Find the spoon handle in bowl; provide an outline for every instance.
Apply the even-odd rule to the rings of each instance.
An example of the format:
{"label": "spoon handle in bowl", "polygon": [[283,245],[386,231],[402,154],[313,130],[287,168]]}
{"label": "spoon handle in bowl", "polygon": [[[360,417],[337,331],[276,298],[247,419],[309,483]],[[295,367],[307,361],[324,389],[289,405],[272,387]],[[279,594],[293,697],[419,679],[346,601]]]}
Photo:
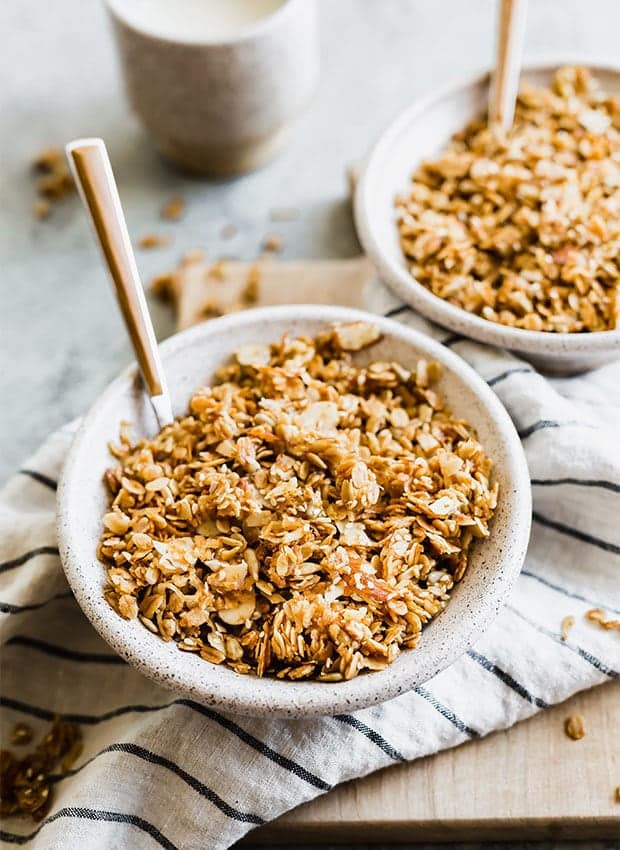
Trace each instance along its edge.
{"label": "spoon handle in bowl", "polygon": [[500,11],[496,60],[496,65],[492,78],[489,103],[489,124],[498,124],[505,133],[512,127],[518,87],[527,13],[527,0],[500,0]]}
{"label": "spoon handle in bowl", "polygon": [[113,282],[116,296],[133,346],[137,361],[160,427],[172,421],[173,417],[164,374],[160,359],[152,323],[146,302],[109,158],[103,140],[98,138],[78,139],[66,145],[67,157],[81,197],[88,212],[107,267]]}

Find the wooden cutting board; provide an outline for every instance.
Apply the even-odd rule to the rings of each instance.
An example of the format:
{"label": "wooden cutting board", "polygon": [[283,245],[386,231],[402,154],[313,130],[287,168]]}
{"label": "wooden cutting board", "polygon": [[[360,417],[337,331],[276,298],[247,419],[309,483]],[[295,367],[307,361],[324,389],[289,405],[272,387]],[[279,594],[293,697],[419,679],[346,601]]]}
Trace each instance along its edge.
{"label": "wooden cutting board", "polygon": [[[309,842],[324,843],[450,841],[553,838],[620,839],[620,803],[615,802],[615,789],[620,783],[620,682],[614,682],[577,696],[510,729],[407,765],[392,767],[344,785],[253,832],[239,845],[246,847]],[[376,274],[364,256],[345,260],[296,261],[264,261],[259,264],[245,262],[212,263],[195,254],[187,256],[176,271],[158,282],[156,289],[174,302],[179,330],[190,326],[211,314],[244,308],[244,293],[251,278],[258,280],[255,295],[258,305],[308,302],[335,303],[373,309],[372,294],[376,289]],[[587,737],[572,742],[563,731],[564,719],[577,711],[586,718]]]}
{"label": "wooden cutting board", "polygon": [[[620,684],[619,680],[583,693],[512,728],[407,765],[398,765],[346,784],[250,834],[239,847],[317,843],[393,842],[573,839],[620,839],[620,803],[615,801],[615,789],[620,783]],[[570,740],[563,731],[564,719],[577,711],[585,717],[587,735],[579,741]]]}

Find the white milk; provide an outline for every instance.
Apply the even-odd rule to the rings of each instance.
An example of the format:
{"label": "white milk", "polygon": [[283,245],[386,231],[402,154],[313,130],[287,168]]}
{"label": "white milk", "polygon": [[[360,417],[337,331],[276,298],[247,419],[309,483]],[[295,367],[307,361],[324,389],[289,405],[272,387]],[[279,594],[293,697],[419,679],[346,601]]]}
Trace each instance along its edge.
{"label": "white milk", "polygon": [[166,36],[174,39],[196,41],[213,41],[230,39],[242,34],[244,30],[276,11],[287,0],[112,0],[111,4],[121,16],[137,29]]}

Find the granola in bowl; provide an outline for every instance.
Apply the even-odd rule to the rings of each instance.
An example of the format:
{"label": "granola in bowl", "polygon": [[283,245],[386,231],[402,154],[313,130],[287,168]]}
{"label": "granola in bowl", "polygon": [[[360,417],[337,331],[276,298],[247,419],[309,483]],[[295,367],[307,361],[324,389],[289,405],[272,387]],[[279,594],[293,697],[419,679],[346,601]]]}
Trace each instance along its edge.
{"label": "granola in bowl", "polygon": [[467,422],[453,415],[433,386],[439,375],[439,365],[421,359],[414,364],[374,361],[360,366],[354,353],[375,344],[381,334],[373,326],[358,322],[336,325],[312,338],[285,338],[270,345],[244,345],[211,385],[195,391],[186,413],[153,438],[132,442],[126,429],[112,450],[118,462],[105,474],[111,500],[97,554],[107,570],[106,600],[125,619],[139,618],[145,627],[181,649],[241,673],[288,679],[349,680],[361,672],[384,669],[403,649],[415,647],[424,626],[446,606],[453,588],[466,572],[472,541],[487,536],[497,501],[497,484],[491,482],[491,462]]}
{"label": "granola in bowl", "polygon": [[487,126],[486,116],[470,123],[437,159],[423,162],[414,175],[409,189],[396,201],[400,244],[412,277],[435,295],[472,314],[512,328],[560,333],[608,331],[618,327],[620,260],[620,101],[604,92],[594,77],[584,68],[566,66],[556,71],[550,88],[523,85],[518,99],[513,130],[506,136]]}

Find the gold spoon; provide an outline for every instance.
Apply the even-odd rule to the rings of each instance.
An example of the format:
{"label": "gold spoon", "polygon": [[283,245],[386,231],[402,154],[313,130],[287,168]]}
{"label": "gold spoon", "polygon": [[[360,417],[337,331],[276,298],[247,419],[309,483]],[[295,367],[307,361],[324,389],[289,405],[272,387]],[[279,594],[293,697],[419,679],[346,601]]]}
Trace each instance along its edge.
{"label": "gold spoon", "polygon": [[527,13],[527,0],[501,0],[498,32],[496,66],[492,78],[489,95],[489,125],[497,125],[506,134],[512,126],[520,74]]}
{"label": "gold spoon", "polygon": [[172,409],[152,323],[138,271],[108,154],[103,140],[98,138],[86,138],[73,141],[66,145],[66,154],[81,198],[89,214],[95,235],[114,285],[114,289],[147,391],[160,428],[173,421]]}

